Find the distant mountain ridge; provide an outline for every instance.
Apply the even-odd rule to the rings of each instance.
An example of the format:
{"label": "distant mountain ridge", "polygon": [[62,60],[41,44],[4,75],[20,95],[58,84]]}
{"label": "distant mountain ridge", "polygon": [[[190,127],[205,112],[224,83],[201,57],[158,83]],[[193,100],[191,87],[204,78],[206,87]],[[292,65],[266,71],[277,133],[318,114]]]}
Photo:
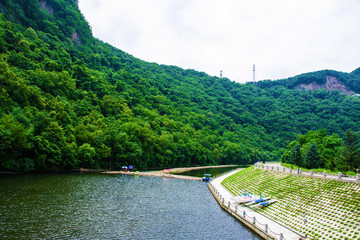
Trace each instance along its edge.
{"label": "distant mountain ridge", "polygon": [[360,67],[351,72],[351,74],[355,75],[359,77],[360,77]]}
{"label": "distant mountain ridge", "polygon": [[292,77],[286,79],[276,80],[267,80],[256,82],[250,83],[263,88],[268,88],[276,86],[284,86],[289,89],[310,90],[316,90],[339,91],[344,94],[350,96],[355,94],[360,93],[360,69],[357,69],[350,73],[346,73],[332,70],[325,70],[307,73],[302,74]]}

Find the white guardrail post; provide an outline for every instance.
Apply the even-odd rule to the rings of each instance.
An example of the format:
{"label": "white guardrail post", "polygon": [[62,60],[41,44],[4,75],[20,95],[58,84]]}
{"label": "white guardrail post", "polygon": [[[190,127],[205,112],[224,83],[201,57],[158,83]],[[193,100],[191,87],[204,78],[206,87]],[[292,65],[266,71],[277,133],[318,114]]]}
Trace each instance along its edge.
{"label": "white guardrail post", "polygon": [[[241,213],[244,219],[249,219],[248,221],[250,222],[251,220],[250,219],[252,218],[252,224],[264,229],[265,234],[269,234],[274,237],[277,235],[279,236],[278,240],[286,240],[283,235],[283,233],[281,233],[277,234],[277,233],[272,231],[269,228],[268,224],[263,224],[259,222],[258,221],[258,226],[256,223],[256,217],[251,217],[246,218],[247,216],[246,211],[238,211],[238,206],[237,208],[236,204],[234,209],[237,216],[241,217]],[[210,183],[209,184],[210,186],[213,190],[218,196],[223,206],[228,208],[228,211],[231,210],[231,202],[229,201],[227,205],[225,199],[225,198],[221,196],[219,191]],[[360,180],[360,175],[356,175],[357,180]],[[264,166],[260,166],[258,167],[263,167],[264,169]],[[285,166],[283,169],[284,169],[285,172]],[[269,169],[268,165],[267,168]],[[279,167],[276,168],[279,169]]]}

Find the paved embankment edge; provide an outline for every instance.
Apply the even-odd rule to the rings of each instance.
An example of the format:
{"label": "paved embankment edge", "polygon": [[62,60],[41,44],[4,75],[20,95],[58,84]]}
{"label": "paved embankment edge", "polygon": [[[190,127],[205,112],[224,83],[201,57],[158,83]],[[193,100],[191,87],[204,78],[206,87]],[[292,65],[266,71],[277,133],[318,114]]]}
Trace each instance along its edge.
{"label": "paved embankment edge", "polygon": [[241,222],[245,225],[250,229],[256,233],[260,236],[265,239],[277,239],[266,233],[261,229],[256,226],[258,225],[255,225],[246,219],[240,216],[230,208],[224,204],[217,194],[215,193],[215,189],[213,189],[212,185],[208,184],[208,187],[210,191],[220,206],[220,207],[226,211],[235,218]]}
{"label": "paved embankment edge", "polygon": [[221,184],[223,180],[241,170],[240,168],[236,170],[232,171],[211,180],[208,186],[211,192],[221,207],[231,215],[255,232],[260,236],[265,239],[293,240],[303,239],[304,237],[302,234],[272,219],[267,216],[245,206],[237,204],[231,200],[232,194]]}

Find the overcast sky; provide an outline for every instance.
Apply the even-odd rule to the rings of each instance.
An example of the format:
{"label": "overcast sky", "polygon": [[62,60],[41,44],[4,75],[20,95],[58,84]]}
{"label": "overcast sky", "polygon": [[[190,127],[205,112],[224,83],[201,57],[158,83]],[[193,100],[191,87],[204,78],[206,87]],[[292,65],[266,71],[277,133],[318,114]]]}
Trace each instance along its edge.
{"label": "overcast sky", "polygon": [[92,27],[94,36],[136,57],[146,61],[169,65],[175,65],[186,69],[190,68],[216,76],[223,70],[223,75],[234,81],[244,83],[253,79],[253,64],[256,64],[256,80],[287,78],[302,73],[326,69],[331,69],[346,72],[351,72],[360,66],[360,0],[215,0],[79,0],[79,8]]}

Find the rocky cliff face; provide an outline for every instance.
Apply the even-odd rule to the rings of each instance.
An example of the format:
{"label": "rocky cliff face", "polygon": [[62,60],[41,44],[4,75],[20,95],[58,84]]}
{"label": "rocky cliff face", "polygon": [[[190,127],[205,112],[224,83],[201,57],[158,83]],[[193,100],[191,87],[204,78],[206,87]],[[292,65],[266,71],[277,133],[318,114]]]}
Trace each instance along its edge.
{"label": "rocky cliff face", "polygon": [[52,15],[53,15],[53,11],[54,12],[52,7],[44,0],[40,0],[39,3],[40,8],[45,11]]}
{"label": "rocky cliff face", "polygon": [[335,77],[327,76],[327,82],[324,84],[320,85],[315,82],[308,84],[301,84],[297,86],[296,85],[296,89],[309,90],[317,90],[324,89],[329,91],[338,90],[343,94],[349,95],[353,95],[355,93],[354,92],[347,89],[345,85],[344,85]]}

